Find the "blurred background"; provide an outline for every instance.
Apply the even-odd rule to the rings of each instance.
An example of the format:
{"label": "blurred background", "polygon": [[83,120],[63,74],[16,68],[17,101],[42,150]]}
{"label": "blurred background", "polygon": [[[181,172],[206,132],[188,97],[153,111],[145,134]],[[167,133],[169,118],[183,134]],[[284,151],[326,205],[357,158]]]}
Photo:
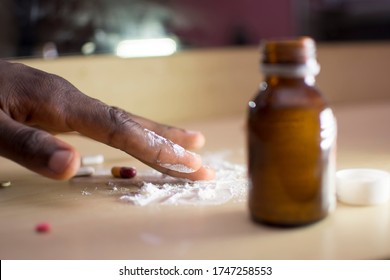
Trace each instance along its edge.
{"label": "blurred background", "polygon": [[258,45],[262,39],[272,37],[285,37],[297,35],[309,35],[320,41],[351,41],[390,40],[390,0],[213,0],[0,0],[0,58],[33,57],[54,58],[58,56],[73,55],[114,54],[123,57],[150,56],[168,55],[183,49],[233,46]]}

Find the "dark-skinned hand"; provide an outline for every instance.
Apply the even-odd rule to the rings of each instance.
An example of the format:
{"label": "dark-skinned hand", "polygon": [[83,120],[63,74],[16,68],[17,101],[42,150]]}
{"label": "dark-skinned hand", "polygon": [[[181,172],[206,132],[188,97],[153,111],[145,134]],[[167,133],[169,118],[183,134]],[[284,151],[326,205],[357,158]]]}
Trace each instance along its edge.
{"label": "dark-skinned hand", "polygon": [[200,156],[187,150],[203,147],[205,141],[204,136],[199,132],[189,131],[160,124],[132,114],[118,108],[110,106],[81,92],[68,81],[56,75],[47,73],[21,64],[0,60],[0,155],[44,176],[55,179],[68,179],[75,175],[80,165],[80,155],[75,148],[55,137],[55,133],[75,132],[113,147],[119,149],[161,172],[172,176],[196,180],[206,180],[213,179],[215,175],[214,171],[203,166]]}

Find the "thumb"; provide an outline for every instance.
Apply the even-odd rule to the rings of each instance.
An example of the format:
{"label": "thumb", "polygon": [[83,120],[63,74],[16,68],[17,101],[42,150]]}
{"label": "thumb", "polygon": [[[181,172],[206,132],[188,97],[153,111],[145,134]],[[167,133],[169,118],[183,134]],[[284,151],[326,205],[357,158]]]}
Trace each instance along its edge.
{"label": "thumb", "polygon": [[0,155],[14,161],[23,166],[44,176],[54,179],[67,179],[73,176],[79,168],[80,162],[80,156],[76,150],[66,143],[56,138],[47,132],[18,123],[4,114],[0,115]]}

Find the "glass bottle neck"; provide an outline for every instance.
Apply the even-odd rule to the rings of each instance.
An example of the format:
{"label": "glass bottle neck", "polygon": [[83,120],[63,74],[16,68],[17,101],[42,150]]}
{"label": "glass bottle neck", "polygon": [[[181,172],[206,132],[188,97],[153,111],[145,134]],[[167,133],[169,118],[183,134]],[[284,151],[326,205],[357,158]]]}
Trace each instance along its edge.
{"label": "glass bottle neck", "polygon": [[282,81],[289,82],[289,81],[293,82],[302,81],[309,85],[314,85],[315,81],[315,77],[320,71],[320,67],[316,59],[312,58],[303,63],[276,64],[268,63],[261,63],[261,70],[267,79],[277,80]]}
{"label": "glass bottle neck", "polygon": [[268,74],[265,76],[265,80],[267,84],[272,85],[282,84],[287,85],[294,85],[305,84],[311,86],[315,85],[315,76],[313,75],[308,75],[296,77],[290,77],[282,76],[274,74]]}

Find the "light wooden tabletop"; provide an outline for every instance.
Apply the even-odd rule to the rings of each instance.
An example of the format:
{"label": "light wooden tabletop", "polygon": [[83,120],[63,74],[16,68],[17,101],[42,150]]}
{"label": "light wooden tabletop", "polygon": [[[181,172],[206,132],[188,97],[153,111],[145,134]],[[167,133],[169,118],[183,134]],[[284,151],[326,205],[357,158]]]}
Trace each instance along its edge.
{"label": "light wooden tabletop", "polygon": [[[306,227],[290,229],[280,229],[253,224],[249,218],[246,201],[232,201],[219,205],[160,205],[136,206],[119,200],[119,194],[111,195],[104,191],[104,186],[69,182],[58,182],[41,177],[22,168],[4,158],[0,158],[0,180],[10,180],[13,186],[0,189],[0,259],[7,259],[374,259],[390,258],[390,203],[369,207],[353,207],[339,203],[335,212],[323,221]],[[335,106],[339,126],[338,155],[338,169],[356,167],[378,168],[390,171],[390,102],[368,104]],[[228,118],[183,124],[188,128],[199,129],[205,133],[208,141],[202,153],[231,151],[231,162],[242,164],[246,163],[245,146],[245,115]],[[61,137],[76,146],[82,154],[103,154],[106,160],[104,165],[109,166],[126,163],[145,170],[138,162],[121,152],[84,138],[73,135]],[[44,235],[35,232],[35,225],[45,220],[51,224],[52,230]]]}

